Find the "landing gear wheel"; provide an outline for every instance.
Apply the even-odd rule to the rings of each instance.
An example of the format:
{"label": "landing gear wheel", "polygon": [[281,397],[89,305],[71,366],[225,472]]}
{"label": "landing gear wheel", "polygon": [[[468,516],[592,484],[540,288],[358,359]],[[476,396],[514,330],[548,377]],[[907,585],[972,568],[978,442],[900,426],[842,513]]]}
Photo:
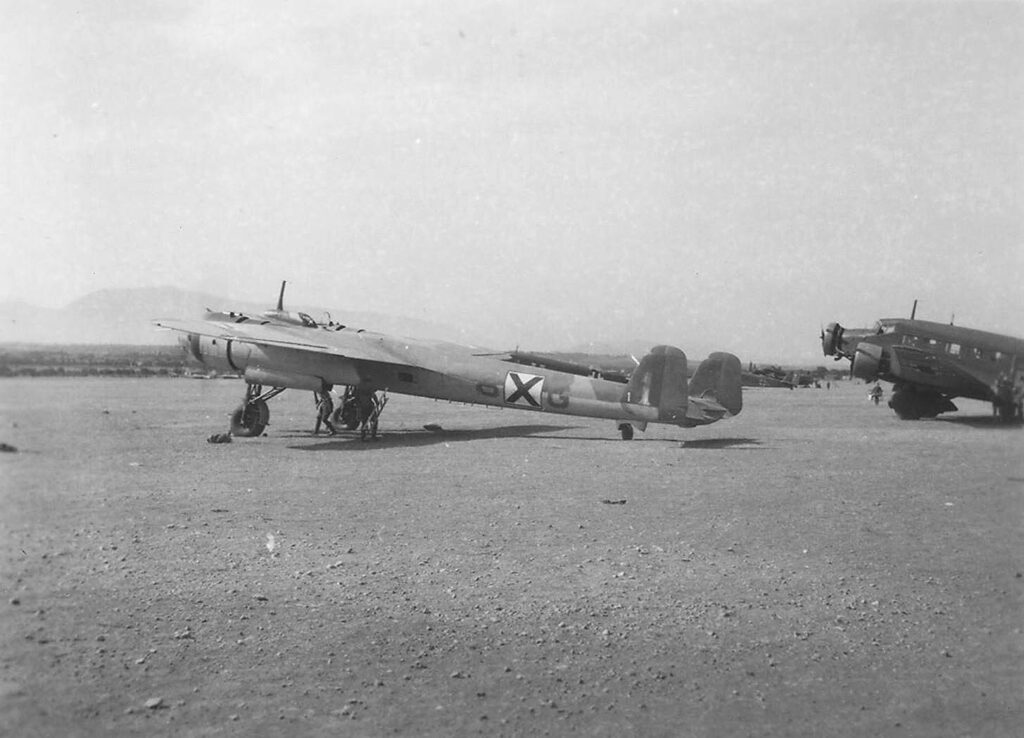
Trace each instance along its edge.
{"label": "landing gear wheel", "polygon": [[632,440],[634,435],[634,429],[632,424],[628,423],[623,423],[619,425],[619,429],[621,436],[622,440]]}
{"label": "landing gear wheel", "polygon": [[1004,423],[1012,423],[1019,415],[1018,406],[1012,403],[998,403],[995,407],[997,415],[1000,421]]}
{"label": "landing gear wheel", "polygon": [[355,430],[359,425],[358,410],[354,402],[347,400],[339,407],[335,410],[331,421],[337,426],[343,426],[349,430]]}
{"label": "landing gear wheel", "polygon": [[234,411],[231,418],[231,434],[238,437],[254,437],[262,435],[269,421],[269,409],[265,400],[257,399],[241,406]]}
{"label": "landing gear wheel", "polygon": [[913,398],[906,391],[895,391],[888,404],[894,411],[899,419],[904,420],[916,420],[920,419],[921,415],[917,408]]}

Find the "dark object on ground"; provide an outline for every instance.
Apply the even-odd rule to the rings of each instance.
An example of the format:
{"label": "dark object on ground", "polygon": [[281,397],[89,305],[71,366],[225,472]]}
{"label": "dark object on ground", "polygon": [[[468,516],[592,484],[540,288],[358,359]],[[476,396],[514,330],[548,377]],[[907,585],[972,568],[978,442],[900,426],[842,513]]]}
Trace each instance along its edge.
{"label": "dark object on ground", "polygon": [[15,447],[6,443],[0,443],[0,452],[7,452],[14,453],[19,450]]}
{"label": "dark object on ground", "polygon": [[210,436],[207,440],[208,443],[232,443],[232,437],[230,433],[217,433]]}
{"label": "dark object on ground", "polygon": [[612,500],[610,499],[603,499],[601,504],[614,505],[622,505],[626,504],[627,500],[625,499]]}

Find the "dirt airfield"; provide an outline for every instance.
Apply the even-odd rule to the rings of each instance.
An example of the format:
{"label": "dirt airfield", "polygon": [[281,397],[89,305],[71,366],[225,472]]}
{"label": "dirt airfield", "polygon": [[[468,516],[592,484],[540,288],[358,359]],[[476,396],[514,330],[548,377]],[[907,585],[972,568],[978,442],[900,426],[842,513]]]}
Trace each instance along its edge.
{"label": "dirt airfield", "polygon": [[208,445],[243,394],[241,381],[173,379],[0,379],[0,440],[18,451],[0,454],[0,733],[12,736],[207,735],[970,736],[1019,735],[1024,719],[1024,429],[996,426],[983,403],[961,402],[961,412],[934,421],[906,422],[867,401],[865,385],[844,383],[830,390],[747,390],[742,416],[698,430],[654,426],[631,443],[620,441],[612,422],[452,405],[393,395],[382,420],[383,440],[312,437],[313,395],[291,391],[273,401],[267,437]]}

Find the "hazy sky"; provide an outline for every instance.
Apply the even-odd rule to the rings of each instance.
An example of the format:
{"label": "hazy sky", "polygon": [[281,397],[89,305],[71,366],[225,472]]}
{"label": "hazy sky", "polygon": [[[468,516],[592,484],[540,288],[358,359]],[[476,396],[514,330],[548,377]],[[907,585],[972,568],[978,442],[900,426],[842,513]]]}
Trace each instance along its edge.
{"label": "hazy sky", "polygon": [[749,358],[814,359],[821,322],[868,323],[879,317],[906,314],[917,297],[920,316],[1024,336],[1024,156],[1024,4],[1013,2],[510,2],[459,1],[188,2],[0,2],[0,296],[56,308],[100,288],[172,285],[234,298],[275,300],[280,279],[289,279],[289,303],[378,311],[468,327],[500,347],[554,348],[632,336],[677,344],[693,356],[721,348]]}

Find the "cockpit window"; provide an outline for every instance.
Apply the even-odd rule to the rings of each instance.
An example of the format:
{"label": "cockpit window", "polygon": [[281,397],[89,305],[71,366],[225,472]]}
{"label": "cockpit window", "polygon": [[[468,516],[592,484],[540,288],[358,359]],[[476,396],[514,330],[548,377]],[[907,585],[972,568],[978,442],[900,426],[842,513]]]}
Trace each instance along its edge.
{"label": "cockpit window", "polygon": [[317,323],[312,317],[305,313],[300,312],[298,315],[302,323],[306,327],[317,327]]}

